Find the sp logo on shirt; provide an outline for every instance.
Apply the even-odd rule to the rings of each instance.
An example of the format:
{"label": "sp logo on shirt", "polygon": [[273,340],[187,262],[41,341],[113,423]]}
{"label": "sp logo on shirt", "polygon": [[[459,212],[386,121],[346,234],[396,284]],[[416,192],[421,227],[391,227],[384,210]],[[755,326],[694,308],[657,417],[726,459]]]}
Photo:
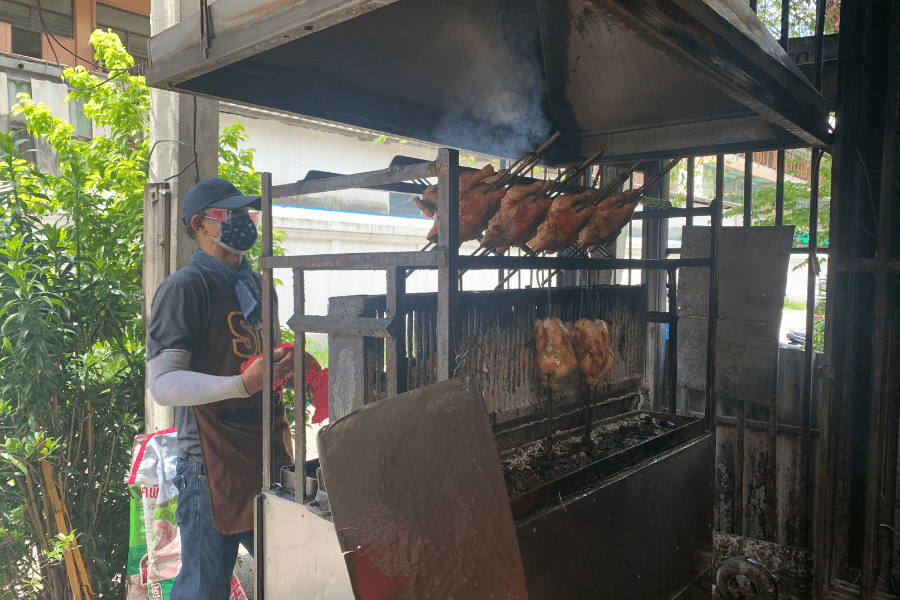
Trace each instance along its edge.
{"label": "sp logo on shirt", "polygon": [[246,360],[254,356],[261,354],[261,338],[259,330],[247,323],[242,313],[237,310],[228,314],[228,325],[234,337],[232,341],[233,350],[236,355]]}

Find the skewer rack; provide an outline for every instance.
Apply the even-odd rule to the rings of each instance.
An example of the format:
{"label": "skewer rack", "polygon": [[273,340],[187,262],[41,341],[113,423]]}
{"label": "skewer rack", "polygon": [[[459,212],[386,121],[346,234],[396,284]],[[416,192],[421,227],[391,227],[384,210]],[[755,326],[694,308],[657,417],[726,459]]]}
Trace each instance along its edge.
{"label": "skewer rack", "polygon": [[[636,219],[659,219],[675,217],[706,216],[711,217],[710,258],[643,259],[515,256],[467,256],[459,254],[459,207],[458,178],[461,171],[458,150],[439,149],[437,160],[348,175],[324,176],[283,185],[273,185],[270,173],[262,173],[262,255],[258,262],[263,274],[263,349],[264,371],[263,440],[263,490],[271,489],[276,480],[273,471],[273,405],[271,356],[275,340],[275,315],[272,309],[273,268],[287,268],[293,271],[293,315],[286,324],[296,333],[295,344],[303,349],[307,332],[380,338],[386,340],[385,381],[387,396],[406,392],[406,272],[410,269],[436,269],[438,273],[436,340],[436,377],[439,382],[453,377],[456,366],[454,321],[459,313],[458,273],[463,270],[488,269],[604,270],[609,269],[663,270],[667,272],[669,312],[646,312],[647,323],[668,323],[670,344],[677,348],[677,315],[676,274],[679,269],[691,267],[709,268],[709,322],[707,342],[706,431],[714,431],[715,352],[717,301],[717,237],[721,222],[721,213],[717,201],[706,208],[676,208],[645,210],[635,214]],[[421,192],[423,186],[409,182],[438,178],[438,244],[431,252],[354,253],[274,257],[273,252],[272,205],[276,199],[348,189],[370,189],[408,193]],[[386,278],[386,309],[383,317],[338,318],[305,314],[305,271],[383,270]],[[298,464],[306,464],[306,409],[302,400],[295,408],[295,459]],[[668,406],[670,413],[675,414],[677,380],[677,352],[669,352],[667,368],[669,373]],[[294,352],[295,389],[305,390],[305,352]],[[307,503],[303,481],[297,480],[294,486],[297,503]],[[299,479],[305,475],[301,472],[294,475]]]}

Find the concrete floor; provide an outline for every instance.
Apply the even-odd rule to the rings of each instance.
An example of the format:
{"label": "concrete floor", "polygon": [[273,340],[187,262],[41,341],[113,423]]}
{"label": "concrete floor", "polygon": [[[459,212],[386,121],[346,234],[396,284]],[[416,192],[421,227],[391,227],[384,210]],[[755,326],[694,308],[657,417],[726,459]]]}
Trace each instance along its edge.
{"label": "concrete floor", "polygon": [[248,599],[255,599],[254,580],[254,576],[253,569],[255,565],[254,559],[250,555],[243,546],[239,546],[238,560],[235,568],[235,572]]}

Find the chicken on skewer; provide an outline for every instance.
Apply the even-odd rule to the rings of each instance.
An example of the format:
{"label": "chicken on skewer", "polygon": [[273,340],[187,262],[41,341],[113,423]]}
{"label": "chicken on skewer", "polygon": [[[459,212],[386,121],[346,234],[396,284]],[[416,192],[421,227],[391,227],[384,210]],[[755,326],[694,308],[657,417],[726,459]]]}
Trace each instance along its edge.
{"label": "chicken on skewer", "polygon": [[582,394],[585,418],[585,426],[582,442],[587,445],[591,445],[592,416],[591,411],[591,391],[589,386],[597,385],[602,379],[615,365],[615,357],[611,349],[610,336],[607,323],[601,320],[591,321],[587,319],[580,319],[572,326],[573,338],[573,347],[578,367],[582,374],[583,381],[588,385],[582,388]]}
{"label": "chicken on skewer", "polygon": [[593,251],[599,246],[603,245],[616,238],[624,226],[630,221],[636,207],[642,198],[638,195],[626,204],[620,204],[630,193],[625,193],[611,196],[603,201],[597,208],[588,223],[579,233],[578,240],[581,247],[589,251]]}
{"label": "chicken on skewer", "polygon": [[[458,182],[459,196],[461,197],[468,191],[478,183],[494,175],[494,169],[492,164],[487,164],[482,168],[478,170],[465,171],[459,174]],[[414,198],[415,203],[424,214],[428,217],[432,217],[437,213],[438,193],[438,185],[431,185],[422,192],[421,197]]]}
{"label": "chicken on skewer", "polygon": [[[554,199],[545,219],[539,226],[536,234],[528,243],[535,253],[543,251],[550,253],[558,252],[567,247],[592,216],[597,207],[588,203],[594,190],[587,190],[578,194],[562,194]],[[585,206],[580,211],[576,210],[581,206]]]}
{"label": "chicken on skewer", "polygon": [[498,253],[505,253],[511,246],[523,244],[536,234],[538,225],[542,221],[554,200],[541,196],[547,186],[546,182],[538,181],[529,185],[523,184],[515,185],[508,189],[497,212],[488,223],[481,246],[485,248],[494,247]]}
{"label": "chicken on skewer", "polygon": [[[484,192],[489,185],[489,181],[483,181],[476,184],[459,198],[459,241],[463,242],[474,239],[481,233],[498,210],[501,201],[506,192],[503,188]],[[435,216],[434,224],[427,236],[428,240],[436,243],[438,234],[438,217]]]}
{"label": "chicken on skewer", "polygon": [[560,385],[576,369],[576,360],[569,330],[558,318],[550,318],[543,320],[536,320],[535,349],[535,365],[538,376],[545,387],[547,418],[547,437],[545,445],[545,452],[548,456],[552,456],[553,438],[555,428],[553,416],[553,392],[559,389]]}
{"label": "chicken on skewer", "polygon": [[544,383],[554,390],[558,390],[561,384],[574,370],[577,364],[570,333],[564,324],[557,318],[549,318],[545,320],[538,319],[535,323],[536,330],[535,341],[536,352],[535,359],[535,364],[538,376]]}
{"label": "chicken on skewer", "polygon": [[602,379],[615,365],[616,360],[611,348],[610,334],[607,323],[602,320],[591,321],[587,319],[578,319],[572,328],[572,343],[577,365],[584,377],[585,382],[590,385],[597,385]]}

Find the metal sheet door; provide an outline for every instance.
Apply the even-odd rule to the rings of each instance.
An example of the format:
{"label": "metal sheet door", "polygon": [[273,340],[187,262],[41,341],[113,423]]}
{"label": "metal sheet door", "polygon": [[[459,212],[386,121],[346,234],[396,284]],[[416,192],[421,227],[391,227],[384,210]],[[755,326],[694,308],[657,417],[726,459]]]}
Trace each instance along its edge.
{"label": "metal sheet door", "polygon": [[513,520],[487,412],[479,392],[463,390],[457,378],[368,405],[321,430],[318,437],[319,454],[336,529],[357,598],[481,598],[526,599],[525,582]]}

